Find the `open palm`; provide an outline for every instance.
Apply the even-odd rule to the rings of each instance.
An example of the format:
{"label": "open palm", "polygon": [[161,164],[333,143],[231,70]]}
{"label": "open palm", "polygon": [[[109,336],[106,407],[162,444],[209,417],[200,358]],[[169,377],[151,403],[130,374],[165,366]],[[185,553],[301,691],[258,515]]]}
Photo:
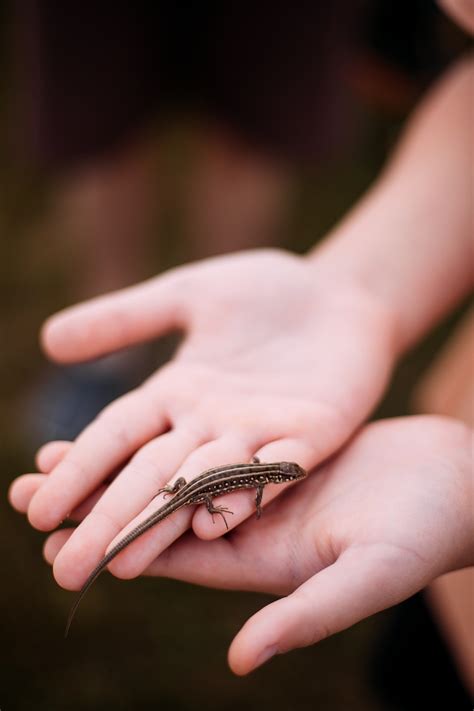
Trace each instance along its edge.
{"label": "open palm", "polygon": [[[255,454],[263,461],[293,460],[310,470],[339,448],[365,418],[382,393],[393,362],[393,325],[386,312],[360,285],[348,283],[335,289],[333,277],[306,259],[274,250],[263,250],[214,259],[173,270],[144,284],[83,304],[54,317],[45,327],[43,340],[48,353],[58,361],[71,362],[94,357],[181,328],[186,335],[174,359],[134,391],[112,404],[82,433],[46,480],[19,479],[13,489],[24,502],[28,488],[28,516],[33,525],[42,530],[52,530],[76,507],[94,501],[93,509],[69,540],[55,561],[55,576],[62,586],[78,589],[109,545],[130,524],[150,512],[149,503],[158,489],[179,475],[189,479],[212,466],[248,460]],[[140,574],[162,550],[186,530],[189,520],[183,513],[167,535],[145,537],[127,575]],[[230,523],[234,527],[253,512],[253,496],[236,493],[227,504],[235,511]],[[217,537],[225,531],[222,523],[213,526],[206,512],[197,512],[194,528],[201,537]],[[119,474],[108,487],[103,484],[117,470]],[[277,490],[267,493],[266,500],[278,494]]]}

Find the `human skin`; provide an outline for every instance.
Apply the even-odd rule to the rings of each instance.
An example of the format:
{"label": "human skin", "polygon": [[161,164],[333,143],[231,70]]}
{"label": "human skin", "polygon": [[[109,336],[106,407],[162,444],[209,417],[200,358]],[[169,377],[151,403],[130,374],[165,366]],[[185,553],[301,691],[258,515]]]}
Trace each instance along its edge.
{"label": "human skin", "polygon": [[[457,421],[433,416],[387,419],[367,426],[351,440],[345,449],[306,480],[286,491],[264,513],[261,519],[250,518],[225,538],[206,542],[188,533],[173,544],[145,570],[145,574],[170,577],[217,588],[260,591],[282,596],[248,620],[231,644],[228,663],[236,674],[247,674],[275,654],[314,643],[412,595],[439,575],[474,563],[474,529],[472,515],[472,430]],[[68,443],[59,443],[44,449],[39,462],[47,473],[63,455]],[[45,558],[52,562],[72,533],[63,529],[46,543]],[[88,506],[73,513],[78,521],[88,514]]]}
{"label": "human skin", "polygon": [[473,431],[456,421],[433,417],[414,417],[383,421],[367,426],[342,452],[317,472],[306,485],[289,491],[270,508],[263,527],[254,519],[247,521],[228,538],[207,542],[189,536],[180,540],[153,563],[147,573],[182,579],[215,587],[264,591],[287,596],[261,610],[248,621],[233,641],[229,654],[230,667],[238,674],[245,674],[275,654],[314,643],[412,595],[440,574],[474,564],[474,544],[472,456]]}
{"label": "human skin", "polygon": [[[295,460],[310,471],[344,444],[379,400],[397,357],[468,291],[471,282],[470,207],[469,182],[471,125],[468,118],[473,62],[465,61],[440,82],[413,117],[391,162],[371,191],[322,245],[304,258],[275,250],[248,252],[181,267],[143,284],[70,309],[50,319],[43,330],[43,344],[48,355],[63,364],[88,359],[180,328],[187,334],[176,356],[138,389],[112,404],[83,432],[47,478],[20,477],[11,488],[11,503],[28,501],[28,520],[39,530],[50,531],[92,495],[97,504],[59,552],[54,563],[55,579],[67,589],[78,589],[108,546],[157,505],[150,502],[158,488],[179,475],[190,479],[204,469],[227,462],[248,461],[255,453],[264,461]],[[126,550],[111,564],[111,571],[123,577],[137,576],[190,525],[192,513],[184,510]],[[238,492],[225,500],[235,513],[228,525],[234,527],[254,512],[252,493]],[[212,539],[224,533],[223,523],[212,524],[206,511],[197,510],[191,524],[200,538]],[[278,492],[269,490],[265,498],[269,502]]]}
{"label": "human skin", "polygon": [[[472,360],[474,349],[474,309],[471,309],[463,318],[434,362],[417,387],[413,401],[417,413],[428,413],[454,417],[474,429],[474,386]],[[474,628],[474,567],[455,571],[437,579],[426,590],[425,597],[435,615],[437,624],[446,642],[456,666],[458,673],[471,697],[474,698],[474,640],[471,633]]]}
{"label": "human skin", "polygon": [[452,18],[459,25],[472,35],[474,35],[474,6],[471,0],[439,0],[439,4]]}

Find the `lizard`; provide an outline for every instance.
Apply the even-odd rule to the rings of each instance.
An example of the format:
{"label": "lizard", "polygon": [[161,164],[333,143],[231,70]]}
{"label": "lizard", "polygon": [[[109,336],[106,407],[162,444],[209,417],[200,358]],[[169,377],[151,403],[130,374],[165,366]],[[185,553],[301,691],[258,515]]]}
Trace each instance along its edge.
{"label": "lizard", "polygon": [[261,517],[263,489],[266,485],[272,483],[279,484],[288,483],[303,479],[307,476],[307,472],[297,464],[292,462],[262,463],[257,457],[253,457],[251,462],[246,464],[233,464],[216,467],[205,471],[188,483],[183,477],[179,477],[175,482],[164,487],[157,492],[157,496],[163,494],[172,498],[135,527],[110,549],[92,571],[83,585],[75,602],[70,611],[65,631],[65,637],[67,637],[74,615],[84,595],[106,567],[120,552],[141,535],[176,511],[185,506],[204,503],[214,520],[214,514],[221,515],[228,530],[228,525],[224,514],[234,513],[223,506],[214,506],[213,498],[236,490],[256,488],[256,505],[257,519]]}

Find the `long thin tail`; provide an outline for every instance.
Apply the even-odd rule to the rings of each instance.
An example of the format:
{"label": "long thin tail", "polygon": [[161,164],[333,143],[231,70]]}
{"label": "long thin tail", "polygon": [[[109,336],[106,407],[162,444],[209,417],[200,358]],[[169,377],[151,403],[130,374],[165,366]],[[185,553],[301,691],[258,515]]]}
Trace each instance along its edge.
{"label": "long thin tail", "polygon": [[78,596],[70,611],[66,625],[64,637],[67,637],[72,622],[78,607],[85,594],[110,562],[126,547],[137,538],[168,515],[179,508],[182,504],[175,500],[167,503],[154,513],[138,525],[131,531],[110,550],[97,565],[90,574],[80,591]]}

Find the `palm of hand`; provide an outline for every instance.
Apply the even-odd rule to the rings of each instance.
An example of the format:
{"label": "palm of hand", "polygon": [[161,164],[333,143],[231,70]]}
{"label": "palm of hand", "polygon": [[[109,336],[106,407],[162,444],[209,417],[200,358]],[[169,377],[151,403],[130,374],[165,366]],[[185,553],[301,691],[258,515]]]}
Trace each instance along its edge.
{"label": "palm of hand", "polygon": [[281,651],[313,643],[411,595],[437,576],[451,569],[469,564],[458,552],[468,550],[469,522],[469,476],[456,476],[455,472],[469,473],[470,434],[462,425],[444,419],[421,417],[379,422],[366,428],[339,456],[274,502],[259,521],[247,521],[228,537],[211,543],[184,536],[150,566],[148,574],[169,576],[216,587],[254,590],[288,595],[260,611],[246,623],[231,647],[230,662],[235,672],[245,673],[264,661],[266,650]]}
{"label": "palm of hand", "polygon": [[[391,326],[384,313],[360,288],[350,284],[334,292],[332,278],[320,273],[302,259],[270,250],[221,258],[177,270],[122,295],[110,296],[60,317],[46,329],[47,349],[63,361],[88,357],[161,333],[181,324],[188,333],[176,357],[136,391],[113,404],[80,437],[38,491],[33,493],[27,510],[32,524],[48,531],[78,506],[91,513],[68,541],[54,563],[56,579],[66,587],[78,588],[111,541],[142,511],[157,490],[175,476],[191,478],[211,466],[249,459],[255,453],[264,461],[295,460],[309,470],[340,447],[379,398],[391,366]],[[134,547],[133,555],[123,554],[115,569],[127,577],[140,573],[174,538],[151,536]],[[206,511],[197,511],[193,524],[197,534],[210,539],[224,533],[223,525],[212,525]],[[233,495],[228,505],[236,512],[230,522],[233,527],[253,512],[252,496]],[[106,490],[102,484],[113,470],[125,468]],[[174,532],[175,538],[186,529],[183,516],[183,526]]]}

